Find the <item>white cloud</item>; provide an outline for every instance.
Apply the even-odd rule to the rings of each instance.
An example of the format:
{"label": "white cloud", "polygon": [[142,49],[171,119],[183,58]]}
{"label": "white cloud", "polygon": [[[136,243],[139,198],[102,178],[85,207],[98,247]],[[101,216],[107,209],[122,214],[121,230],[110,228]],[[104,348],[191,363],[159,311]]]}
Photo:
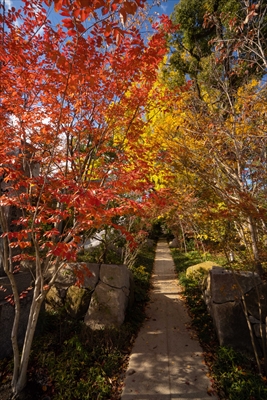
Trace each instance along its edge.
{"label": "white cloud", "polygon": [[9,9],[13,6],[12,1],[13,0],[5,0],[5,5],[6,9]]}

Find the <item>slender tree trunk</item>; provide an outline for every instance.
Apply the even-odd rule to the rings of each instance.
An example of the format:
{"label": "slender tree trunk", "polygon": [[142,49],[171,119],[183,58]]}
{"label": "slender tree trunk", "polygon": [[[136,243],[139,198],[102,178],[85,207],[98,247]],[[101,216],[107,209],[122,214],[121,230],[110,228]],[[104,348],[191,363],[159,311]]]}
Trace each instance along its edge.
{"label": "slender tree trunk", "polygon": [[[3,244],[2,259],[4,270],[10,282],[12,288],[12,292],[14,297],[14,318],[11,335],[11,340],[13,352],[13,359],[14,363],[13,370],[12,385],[17,380],[19,371],[19,354],[18,339],[17,341],[19,323],[20,315],[20,300],[18,291],[15,279],[13,272],[12,259],[12,255],[9,241],[7,235],[2,238]],[[4,209],[0,206],[0,222],[3,233],[8,233],[8,224],[5,213]]]}
{"label": "slender tree trunk", "polygon": [[244,312],[246,319],[250,335],[251,341],[258,369],[260,375],[262,376],[262,371],[258,353],[254,337],[253,331],[249,317],[246,303],[244,294],[242,292],[242,301]]}
{"label": "slender tree trunk", "polygon": [[185,236],[183,227],[181,222],[179,218],[180,229],[181,227],[182,236],[184,247],[185,253],[187,253],[187,248]]}
{"label": "slender tree trunk", "polygon": [[262,370],[260,362],[260,360],[256,344],[255,337],[253,331],[251,322],[250,322],[248,310],[245,297],[245,294],[236,277],[235,272],[232,268],[232,272],[235,283],[239,291],[241,298],[243,309],[247,324],[250,336],[252,346],[255,358],[260,376],[262,376]]}
{"label": "slender tree trunk", "polygon": [[33,241],[35,245],[36,268],[35,275],[35,285],[33,293],[33,298],[31,304],[30,312],[28,317],[28,321],[25,335],[24,340],[22,352],[20,360],[19,369],[16,375],[12,382],[12,389],[15,396],[19,394],[23,390],[26,385],[27,381],[27,372],[30,354],[35,331],[38,319],[42,304],[46,296],[46,292],[43,287],[44,283],[44,279],[42,270],[38,244],[33,236]]}
{"label": "slender tree trunk", "polygon": [[263,355],[264,363],[264,376],[266,376],[267,374],[267,358],[266,335],[266,331],[264,328],[264,322],[262,305],[261,300],[261,296],[260,294],[258,285],[255,285],[257,295],[259,312],[260,330],[260,334],[262,342]]}
{"label": "slender tree trunk", "polygon": [[251,243],[252,249],[255,265],[256,272],[261,276],[262,276],[264,271],[263,270],[260,260],[258,247],[257,240],[257,231],[256,226],[251,216],[249,216],[248,219],[248,225],[250,233]]}
{"label": "slender tree trunk", "polygon": [[19,365],[19,350],[17,336],[18,338],[18,332],[20,317],[21,312],[20,311],[20,301],[18,292],[14,276],[12,272],[8,271],[5,268],[5,271],[8,277],[11,284],[12,290],[12,292],[14,296],[14,314],[15,312],[14,318],[11,335],[11,340],[13,352],[13,358],[14,364],[13,369],[12,386],[18,377]]}
{"label": "slender tree trunk", "polygon": [[248,247],[247,239],[246,239],[244,231],[242,224],[241,222],[239,225],[237,221],[234,221],[234,224],[238,235],[240,239],[243,243],[246,248]]}
{"label": "slender tree trunk", "polygon": [[23,390],[27,382],[27,372],[30,354],[33,340],[39,315],[43,301],[46,296],[42,295],[37,298],[38,294],[38,288],[34,294],[30,312],[24,342],[20,363],[19,373],[16,382],[12,382],[13,394],[17,395]]}

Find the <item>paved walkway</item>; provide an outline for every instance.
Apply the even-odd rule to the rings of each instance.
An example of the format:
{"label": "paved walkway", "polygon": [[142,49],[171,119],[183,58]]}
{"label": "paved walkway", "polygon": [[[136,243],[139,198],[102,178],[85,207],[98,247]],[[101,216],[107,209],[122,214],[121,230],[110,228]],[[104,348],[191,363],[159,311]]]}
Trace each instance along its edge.
{"label": "paved walkway", "polygon": [[195,400],[204,399],[217,399],[210,392],[211,385],[207,375],[207,368],[203,361],[201,348],[197,340],[192,338],[193,332],[188,329],[187,325],[190,320],[180,294],[181,289],[178,284],[170,251],[165,241],[159,241],[157,248],[154,269],[154,274],[152,278],[153,288],[147,310],[148,317],[140,331],[134,345],[125,379],[121,400],[167,400],[178,399],[182,400],[189,399]]}

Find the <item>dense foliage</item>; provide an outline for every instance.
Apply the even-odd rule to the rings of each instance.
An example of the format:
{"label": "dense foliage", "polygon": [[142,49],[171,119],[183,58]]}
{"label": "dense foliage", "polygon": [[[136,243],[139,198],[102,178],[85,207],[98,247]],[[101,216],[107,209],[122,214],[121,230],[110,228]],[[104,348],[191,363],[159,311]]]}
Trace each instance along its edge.
{"label": "dense foliage", "polygon": [[[172,19],[175,24],[169,36],[170,55],[153,89],[154,93],[162,93],[155,102],[158,112],[151,117],[150,138],[163,150],[158,160],[165,172],[161,185],[166,189],[166,212],[164,216],[167,224],[184,246],[187,238],[193,238],[199,246],[210,246],[214,243],[224,251],[226,256],[234,252],[237,260],[262,274],[266,256],[266,226],[267,220],[266,205],[266,83],[265,79],[266,63],[266,1],[257,2],[237,0],[223,1],[205,1],[192,0],[179,2],[175,7]],[[167,200],[172,197],[172,204]]]}

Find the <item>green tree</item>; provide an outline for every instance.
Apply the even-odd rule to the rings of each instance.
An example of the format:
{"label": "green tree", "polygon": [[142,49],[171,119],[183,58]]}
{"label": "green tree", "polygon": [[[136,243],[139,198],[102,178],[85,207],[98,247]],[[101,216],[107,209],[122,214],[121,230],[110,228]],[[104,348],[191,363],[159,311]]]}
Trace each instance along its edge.
{"label": "green tree", "polygon": [[165,74],[172,83],[183,85],[189,78],[194,83],[194,87],[200,99],[204,99],[207,92],[214,97],[213,101],[227,108],[234,103],[237,89],[247,83],[254,77],[261,79],[266,68],[266,17],[266,0],[262,0],[258,2],[239,0],[181,0],[176,6],[171,17],[173,22],[177,26],[177,30],[168,38],[171,51],[169,62],[169,67],[165,69]]}

